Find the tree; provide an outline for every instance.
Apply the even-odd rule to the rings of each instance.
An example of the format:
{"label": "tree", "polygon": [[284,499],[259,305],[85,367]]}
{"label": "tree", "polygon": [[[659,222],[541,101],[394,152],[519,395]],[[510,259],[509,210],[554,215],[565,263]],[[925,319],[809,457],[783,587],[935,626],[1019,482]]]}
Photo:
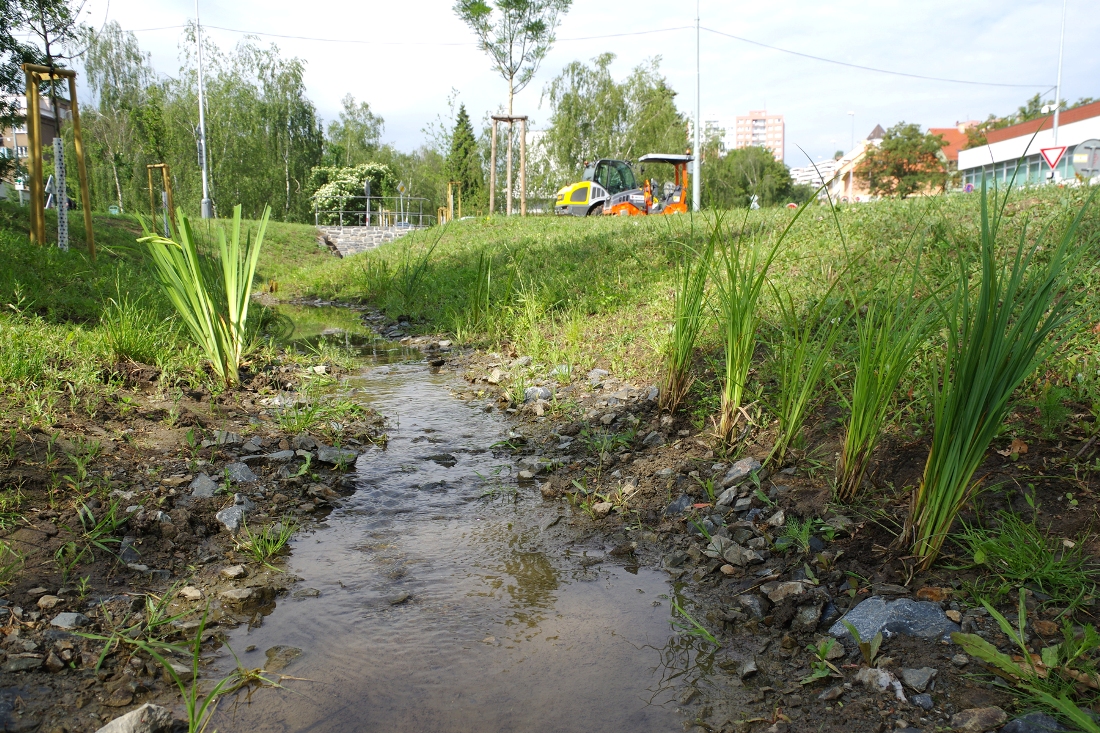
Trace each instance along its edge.
{"label": "tree", "polygon": [[703,181],[704,208],[747,208],[755,195],[761,207],[785,203],[796,196],[788,168],[782,163],[776,160],[773,154],[765,148],[756,146],[735,149],[720,158],[713,156],[708,158],[702,168]]}
{"label": "tree", "polygon": [[941,150],[947,143],[941,136],[923,133],[918,125],[900,122],[887,131],[880,145],[869,147],[863,160],[856,166],[855,175],[867,183],[872,194],[905,198],[910,195],[945,188],[948,176]]}
{"label": "tree", "polygon": [[452,133],[450,147],[446,163],[447,174],[450,180],[460,181],[461,185],[462,197],[467,206],[472,210],[479,204],[483,185],[483,176],[480,161],[480,149],[468,114],[463,103],[459,108]]}
{"label": "tree", "polygon": [[348,93],[342,100],[343,108],[336,121],[330,122],[326,142],[326,159],[329,164],[349,167],[368,161],[378,149],[381,136],[384,126],[383,118],[374,114],[366,101],[356,104],[355,97]]}
{"label": "tree", "polygon": [[[41,54],[33,47],[19,41],[13,34],[22,23],[22,14],[18,0],[0,0],[0,129],[13,129],[23,122],[23,116],[20,101],[25,96],[25,76],[20,67],[22,63],[42,63]],[[7,177],[17,164],[17,158],[0,157],[0,176]]]}
{"label": "tree", "polygon": [[[494,0],[495,9],[483,0],[457,0],[453,10],[474,32],[478,39],[478,47],[490,56],[494,67],[508,83],[507,115],[514,116],[514,96],[529,84],[555,40],[554,33],[562,17],[568,10],[573,0]],[[506,171],[506,210],[510,215],[512,202],[512,126],[509,125]]]}
{"label": "tree", "polygon": [[[1041,101],[1041,95],[1037,93],[1018,108],[1016,112],[1002,117],[990,114],[987,119],[967,129],[967,147],[971,148],[987,144],[987,135],[989,131],[998,129],[1040,118],[1052,113],[1043,111],[1044,108],[1053,109],[1054,100]],[[1083,97],[1072,103],[1061,99],[1059,106],[1062,111],[1092,103],[1097,100],[1091,97]]]}

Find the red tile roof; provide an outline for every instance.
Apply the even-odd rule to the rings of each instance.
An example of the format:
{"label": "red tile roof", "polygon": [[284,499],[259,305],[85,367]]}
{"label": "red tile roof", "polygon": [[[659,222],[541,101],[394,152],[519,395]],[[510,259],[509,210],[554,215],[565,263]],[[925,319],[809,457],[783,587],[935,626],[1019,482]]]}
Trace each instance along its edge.
{"label": "red tile roof", "polygon": [[957,161],[960,150],[964,148],[968,139],[966,133],[961,131],[956,127],[950,127],[946,128],[929,128],[928,133],[935,135],[939,135],[948,143],[942,150],[949,161]]}
{"label": "red tile roof", "polygon": [[[994,143],[1026,135],[1031,135],[1041,129],[1050,129],[1052,125],[1052,115],[1048,115],[1022,123],[995,130],[988,131],[986,138],[989,143]],[[1060,125],[1068,124],[1090,118],[1100,116],[1100,101],[1092,103],[1061,112],[1059,118]]]}

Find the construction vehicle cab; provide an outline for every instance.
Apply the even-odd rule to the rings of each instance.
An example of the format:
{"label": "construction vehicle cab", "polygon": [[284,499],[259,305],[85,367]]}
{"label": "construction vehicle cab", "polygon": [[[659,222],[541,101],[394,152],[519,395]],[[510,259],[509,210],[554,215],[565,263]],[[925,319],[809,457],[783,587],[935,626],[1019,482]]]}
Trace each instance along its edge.
{"label": "construction vehicle cab", "polygon": [[[661,182],[654,178],[647,178],[641,187],[610,194],[607,199],[603,211],[604,215],[623,216],[687,213],[688,177],[688,164],[694,159],[689,155],[665,154],[648,154],[639,158],[639,165],[665,163],[673,166],[673,180]],[[646,172],[643,166],[641,173]]]}
{"label": "construction vehicle cab", "polygon": [[628,161],[608,159],[600,159],[593,163],[586,163],[581,181],[564,187],[558,191],[555,204],[555,214],[562,215],[585,216],[602,213],[608,200],[613,196],[629,190],[636,189],[637,182],[633,171]]}

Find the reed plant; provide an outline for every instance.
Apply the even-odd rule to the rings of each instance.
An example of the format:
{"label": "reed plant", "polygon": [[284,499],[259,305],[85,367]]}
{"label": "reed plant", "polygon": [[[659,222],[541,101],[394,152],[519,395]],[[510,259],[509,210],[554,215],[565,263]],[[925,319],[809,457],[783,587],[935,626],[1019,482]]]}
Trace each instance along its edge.
{"label": "reed plant", "polygon": [[705,322],[706,300],[706,287],[710,275],[715,246],[720,233],[717,227],[699,251],[687,246],[682,247],[678,266],[673,305],[673,324],[665,347],[664,364],[664,373],[660,395],[660,404],[662,409],[674,412],[690,390],[692,382],[691,367],[696,342]]}
{"label": "reed plant", "polygon": [[920,260],[919,255],[913,267],[913,277],[903,293],[899,293],[892,278],[885,294],[868,302],[864,313],[856,315],[857,350],[855,372],[850,398],[845,400],[849,412],[843,447],[837,464],[835,494],[840,501],[849,502],[856,498],[889,415],[898,384],[911,364],[915,351],[930,329],[935,311],[913,294]]}
{"label": "reed plant", "polygon": [[215,267],[200,254],[197,238],[188,217],[179,209],[178,216],[177,242],[145,230],[146,236],[139,240],[146,245],[158,282],[192,337],[211,363],[214,370],[228,387],[239,383],[239,367],[249,339],[246,325],[256,268],[270,213],[270,207],[265,209],[254,238],[251,232],[242,241],[240,204],[234,210],[229,238],[223,228],[217,227],[220,267]]}
{"label": "reed plant", "polygon": [[960,248],[958,283],[944,302],[937,298],[947,326],[946,357],[933,381],[934,435],[922,478],[914,493],[903,537],[924,570],[934,562],[959,512],[981,482],[973,479],[1006,415],[1013,392],[1057,349],[1071,320],[1071,298],[1065,293],[1073,282],[1075,266],[1085,247],[1073,247],[1081,220],[1093,200],[1091,195],[1053,245],[1048,244],[1049,230],[1043,229],[1030,245],[1031,232],[1023,225],[1012,259],[998,262],[996,244],[1008,197],[993,196],[992,207],[983,182],[980,209],[980,246],[976,290],[973,286],[969,259]]}
{"label": "reed plant", "polygon": [[777,380],[777,391],[772,408],[778,422],[778,435],[766,461],[777,466],[783,465],[791,448],[799,445],[804,423],[819,397],[818,388],[826,374],[831,361],[833,348],[849,317],[831,297],[836,285],[841,280],[839,276],[822,298],[807,311],[800,311],[789,292],[775,294],[781,318],[782,325],[772,346]]}
{"label": "reed plant", "polygon": [[744,392],[756,346],[759,321],[758,304],[767,282],[767,274],[783,240],[781,235],[770,248],[765,248],[754,242],[746,244],[742,235],[735,240],[731,238],[728,246],[721,247],[721,256],[716,268],[719,272],[715,279],[718,292],[717,318],[724,342],[725,366],[717,438],[727,446],[733,446],[743,409]]}

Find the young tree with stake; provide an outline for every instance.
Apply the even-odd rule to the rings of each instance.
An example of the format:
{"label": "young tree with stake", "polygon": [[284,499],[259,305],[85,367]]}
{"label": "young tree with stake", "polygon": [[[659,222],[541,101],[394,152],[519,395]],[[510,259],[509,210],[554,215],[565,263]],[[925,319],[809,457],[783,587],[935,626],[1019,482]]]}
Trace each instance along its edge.
{"label": "young tree with stake", "polygon": [[[555,40],[554,33],[562,17],[568,10],[573,0],[495,0],[492,6],[483,0],[457,0],[453,10],[477,35],[479,48],[489,54],[494,67],[508,83],[508,117],[513,116],[514,96],[530,82]],[[512,194],[512,124],[509,129],[506,163],[506,213],[511,214]]]}

